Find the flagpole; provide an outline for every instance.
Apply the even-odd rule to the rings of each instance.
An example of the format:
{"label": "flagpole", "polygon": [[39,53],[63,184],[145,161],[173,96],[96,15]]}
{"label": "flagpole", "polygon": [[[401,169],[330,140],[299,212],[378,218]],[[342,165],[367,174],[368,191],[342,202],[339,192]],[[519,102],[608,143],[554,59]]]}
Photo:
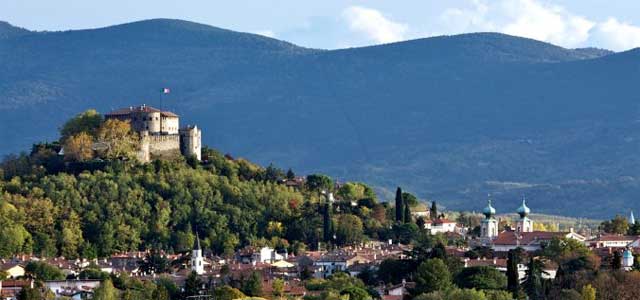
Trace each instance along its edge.
{"label": "flagpole", "polygon": [[162,117],[163,105],[163,101],[164,87],[161,91],[160,96],[160,135],[162,135]]}

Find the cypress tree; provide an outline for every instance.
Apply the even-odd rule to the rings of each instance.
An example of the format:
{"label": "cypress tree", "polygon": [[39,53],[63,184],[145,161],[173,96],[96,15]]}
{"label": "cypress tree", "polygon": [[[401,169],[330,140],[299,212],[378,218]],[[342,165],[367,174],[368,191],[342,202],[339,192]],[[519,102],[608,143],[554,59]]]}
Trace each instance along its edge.
{"label": "cypress tree", "polygon": [[619,251],[616,251],[613,253],[613,257],[612,261],[611,266],[613,270],[620,270],[622,267],[622,257]]}
{"label": "cypress tree", "polygon": [[323,235],[324,241],[328,243],[332,240],[332,230],[331,209],[331,203],[327,200],[325,204],[323,215]]}
{"label": "cypress tree", "polygon": [[433,201],[430,210],[430,216],[431,220],[435,220],[438,219],[438,213],[436,201]]}
{"label": "cypress tree", "polygon": [[291,168],[289,168],[286,175],[287,179],[291,180],[295,179],[295,174]]}
{"label": "cypress tree", "polygon": [[402,195],[402,191],[400,187],[398,187],[396,193],[395,203],[395,207],[396,221],[399,222],[403,222],[404,216],[403,203],[404,203]]}
{"label": "cypress tree", "polygon": [[543,266],[542,262],[531,257],[526,272],[526,278],[523,284],[525,290],[532,300],[543,299],[545,292],[545,281],[543,277]]}
{"label": "cypress tree", "polygon": [[506,272],[508,282],[507,283],[507,288],[513,295],[513,296],[517,298],[519,294],[520,288],[519,276],[518,269],[518,257],[517,253],[513,250],[509,250],[507,257],[507,274]]}
{"label": "cypress tree", "polygon": [[404,222],[406,223],[410,223],[412,221],[410,208],[408,204],[409,203],[404,203]]}

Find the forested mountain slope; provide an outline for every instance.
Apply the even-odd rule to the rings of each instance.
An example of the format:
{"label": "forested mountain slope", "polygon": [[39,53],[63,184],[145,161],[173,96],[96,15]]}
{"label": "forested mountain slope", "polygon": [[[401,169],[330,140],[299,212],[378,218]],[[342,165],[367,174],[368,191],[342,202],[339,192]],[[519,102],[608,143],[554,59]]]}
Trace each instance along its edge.
{"label": "forested mountain slope", "polygon": [[[382,193],[399,184],[423,198],[435,199],[452,208],[482,208],[487,193],[493,193],[499,211],[513,211],[524,193],[536,212],[595,217],[604,217],[633,209],[640,190],[640,110],[637,84],[640,77],[640,50],[616,53],[598,49],[566,49],[538,41],[493,33],[482,33],[428,38],[377,46],[327,51],[303,48],[278,40],[177,20],[151,20],[99,29],[62,32],[26,32],[2,25],[0,32],[15,32],[0,39],[0,99],[2,154],[27,149],[34,141],[55,139],[54,129],[70,116],[92,107],[104,112],[114,108],[144,103],[164,107],[181,115],[183,123],[197,123],[203,130],[203,142],[222,150],[266,164],[272,162],[306,172],[324,172],[344,180],[361,180],[379,186]],[[170,87],[173,93],[159,101],[161,87]]]}

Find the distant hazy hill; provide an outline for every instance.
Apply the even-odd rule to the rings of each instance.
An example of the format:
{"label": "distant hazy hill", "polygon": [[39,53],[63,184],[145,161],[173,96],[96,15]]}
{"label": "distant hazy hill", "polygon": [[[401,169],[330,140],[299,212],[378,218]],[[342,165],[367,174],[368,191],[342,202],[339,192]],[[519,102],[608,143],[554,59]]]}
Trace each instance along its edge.
{"label": "distant hazy hill", "polygon": [[640,208],[640,100],[640,50],[618,53],[592,48],[571,50],[533,40],[493,33],[484,33],[437,37],[370,47],[327,51],[304,48],[273,39],[177,20],[152,20],[93,30],[35,33],[0,24],[0,137],[2,154],[27,149],[33,141],[56,139],[56,128],[69,116],[87,108],[103,110],[143,103],[160,106],[160,87],[171,87],[172,94],[164,98],[162,105],[182,115],[182,123],[196,123],[203,128],[204,143],[239,156],[309,172],[323,172],[345,179],[361,180],[378,185],[383,193],[400,185],[423,198],[435,199],[452,208],[481,209],[488,193],[492,193],[500,213],[514,210],[524,192],[534,212],[599,217]]}
{"label": "distant hazy hill", "polygon": [[25,29],[16,27],[6,22],[2,21],[0,21],[0,40],[16,37],[22,35],[29,33],[29,31]]}

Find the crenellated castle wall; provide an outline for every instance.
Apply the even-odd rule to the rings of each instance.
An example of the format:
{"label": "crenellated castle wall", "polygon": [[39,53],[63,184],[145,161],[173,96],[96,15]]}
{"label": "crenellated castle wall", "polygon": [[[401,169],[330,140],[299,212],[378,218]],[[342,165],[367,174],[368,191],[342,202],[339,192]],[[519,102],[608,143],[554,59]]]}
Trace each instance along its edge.
{"label": "crenellated castle wall", "polygon": [[180,154],[180,137],[178,134],[166,135],[157,135],[141,134],[140,150],[137,156],[140,161],[145,162],[149,162],[154,157],[172,157]]}

